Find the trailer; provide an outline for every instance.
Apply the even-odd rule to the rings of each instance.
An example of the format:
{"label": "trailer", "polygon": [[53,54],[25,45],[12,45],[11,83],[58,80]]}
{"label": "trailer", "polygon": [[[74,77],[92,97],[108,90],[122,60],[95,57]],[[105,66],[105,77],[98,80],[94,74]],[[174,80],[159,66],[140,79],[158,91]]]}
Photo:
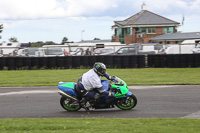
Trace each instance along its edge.
{"label": "trailer", "polygon": [[17,52],[17,51],[21,45],[20,43],[0,43],[0,51],[1,53],[0,54],[3,56],[15,56]]}

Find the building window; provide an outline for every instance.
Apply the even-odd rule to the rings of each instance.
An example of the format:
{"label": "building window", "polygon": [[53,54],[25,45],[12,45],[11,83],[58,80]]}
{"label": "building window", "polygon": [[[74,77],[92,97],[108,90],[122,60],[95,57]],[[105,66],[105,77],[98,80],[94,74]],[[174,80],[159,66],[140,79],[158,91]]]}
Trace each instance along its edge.
{"label": "building window", "polygon": [[129,35],[130,35],[130,28],[126,28],[126,34]]}
{"label": "building window", "polygon": [[126,35],[132,35],[132,28],[126,28]]}
{"label": "building window", "polygon": [[154,50],[159,50],[163,48],[163,46],[161,45],[155,45],[154,48]]}
{"label": "building window", "polygon": [[180,42],[181,41],[176,41],[175,44],[179,44]]}
{"label": "building window", "polygon": [[164,27],[163,30],[164,34],[169,33],[174,33],[174,27]]}
{"label": "building window", "polygon": [[122,28],[120,26],[118,29],[118,36],[122,36]]}
{"label": "building window", "polygon": [[146,28],[146,33],[149,34],[156,34],[156,28],[154,28],[150,27],[152,28]]}
{"label": "building window", "polygon": [[142,27],[136,27],[135,30],[136,33],[146,33],[146,28]]}
{"label": "building window", "polygon": [[118,36],[118,29],[115,29],[115,35]]}

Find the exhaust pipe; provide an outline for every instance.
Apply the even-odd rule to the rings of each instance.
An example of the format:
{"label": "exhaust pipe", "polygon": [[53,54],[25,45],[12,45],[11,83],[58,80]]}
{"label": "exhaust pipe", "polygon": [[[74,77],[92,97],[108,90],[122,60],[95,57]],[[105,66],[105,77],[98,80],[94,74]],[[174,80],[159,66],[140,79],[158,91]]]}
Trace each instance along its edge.
{"label": "exhaust pipe", "polygon": [[69,95],[69,94],[62,92],[64,91],[59,91],[58,93],[63,96],[74,100],[77,101],[78,99]]}

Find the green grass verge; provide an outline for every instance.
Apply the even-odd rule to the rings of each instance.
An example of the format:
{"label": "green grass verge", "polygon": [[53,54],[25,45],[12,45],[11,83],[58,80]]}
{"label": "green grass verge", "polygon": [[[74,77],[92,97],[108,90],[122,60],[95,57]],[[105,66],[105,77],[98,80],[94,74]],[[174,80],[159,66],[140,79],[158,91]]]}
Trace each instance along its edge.
{"label": "green grass verge", "polygon": [[[180,84],[199,85],[200,83],[199,78],[200,72],[200,68],[146,68],[142,69],[107,69],[107,71],[111,76],[115,75],[121,78],[129,85],[169,85]],[[79,77],[85,72],[89,70],[87,69],[67,69],[63,70],[27,70],[5,71],[0,71],[0,86],[4,87],[9,86],[57,86],[57,85],[59,81],[68,82],[76,82]]]}
{"label": "green grass verge", "polygon": [[[186,133],[200,133],[200,119],[114,119],[92,118],[69,119],[65,119],[0,119],[0,132],[3,133],[35,133],[46,132],[44,133],[52,132],[56,133],[73,132],[79,132],[83,133],[88,132],[100,132],[105,133],[112,132],[116,133],[120,132],[131,133],[135,132],[140,133],[179,133],[177,132]],[[107,71],[110,75],[114,75],[118,76],[127,82],[128,85],[159,85],[182,84],[200,84],[199,79],[200,72],[200,68],[156,68],[158,69],[150,68],[146,68],[144,69],[108,69]],[[89,69],[67,69],[65,70],[32,70],[4,71],[0,71],[0,86],[56,86],[59,81],[76,82],[78,78],[85,72]]]}
{"label": "green grass verge", "polygon": [[41,132],[50,133],[50,132],[57,133],[94,133],[98,132],[107,133],[111,132],[114,133],[199,133],[200,131],[200,120],[198,119],[116,119],[94,118],[68,118],[62,119],[64,118],[60,119],[0,119],[0,129],[1,133],[11,133],[15,132],[20,133],[43,133]]}

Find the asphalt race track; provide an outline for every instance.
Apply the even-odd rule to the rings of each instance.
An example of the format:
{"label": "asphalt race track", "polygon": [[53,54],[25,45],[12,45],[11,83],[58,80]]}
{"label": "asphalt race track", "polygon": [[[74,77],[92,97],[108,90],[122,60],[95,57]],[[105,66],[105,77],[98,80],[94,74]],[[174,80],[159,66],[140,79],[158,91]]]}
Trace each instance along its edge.
{"label": "asphalt race track", "polygon": [[70,118],[94,117],[101,118],[200,118],[200,85],[175,85],[173,86],[133,86],[129,87],[131,91],[135,94],[138,99],[138,104],[134,109],[126,111],[121,110],[117,108],[111,109],[99,110],[91,111],[87,112],[83,109],[77,112],[70,112],[66,111],[61,107],[59,103],[60,97],[57,92],[58,90],[56,86],[54,87],[0,87],[0,118]]}

